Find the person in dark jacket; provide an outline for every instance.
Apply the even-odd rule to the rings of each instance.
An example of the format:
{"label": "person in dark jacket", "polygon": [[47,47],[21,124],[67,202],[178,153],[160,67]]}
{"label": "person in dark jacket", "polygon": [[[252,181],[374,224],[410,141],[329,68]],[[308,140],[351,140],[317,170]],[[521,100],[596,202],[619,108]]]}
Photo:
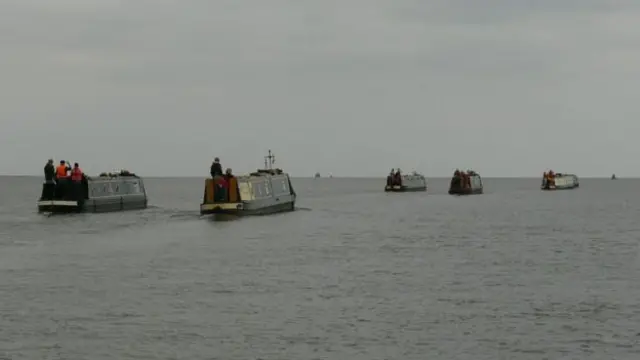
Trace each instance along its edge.
{"label": "person in dark jacket", "polygon": [[49,159],[47,163],[44,167],[45,183],[42,188],[41,200],[49,200],[53,199],[55,192],[56,185],[55,178],[56,174],[56,170],[53,164],[53,159]]}
{"label": "person in dark jacket", "polygon": [[211,166],[210,173],[213,178],[214,178],[217,176],[223,176],[223,173],[222,166],[221,166],[219,158],[216,157],[214,160],[213,164]]}
{"label": "person in dark jacket", "polygon": [[53,159],[49,159],[47,163],[44,168],[44,172],[45,180],[48,183],[52,183],[54,182],[55,174],[55,168],[53,164]]}

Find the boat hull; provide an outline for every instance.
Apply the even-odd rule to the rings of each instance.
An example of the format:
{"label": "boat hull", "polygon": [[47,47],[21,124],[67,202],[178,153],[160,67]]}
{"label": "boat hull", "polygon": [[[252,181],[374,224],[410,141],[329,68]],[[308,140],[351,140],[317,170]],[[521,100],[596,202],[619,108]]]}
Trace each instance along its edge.
{"label": "boat hull", "polygon": [[416,192],[427,191],[427,187],[426,186],[414,187],[403,186],[399,186],[395,185],[397,186],[385,186],[384,192]]}
{"label": "boat hull", "polygon": [[61,213],[69,213],[82,212],[83,208],[77,201],[53,200],[42,200],[37,202],[38,212]]}
{"label": "boat hull", "polygon": [[251,216],[268,215],[278,213],[294,211],[295,209],[295,202],[286,202],[284,203],[279,203],[263,206],[251,206],[250,204],[236,203],[206,204],[202,204],[200,207],[200,215],[211,215],[220,214],[240,216]]}
{"label": "boat hull", "polygon": [[541,186],[541,190],[546,191],[568,190],[579,188],[579,183],[578,185],[568,186],[558,186],[560,187],[552,186]]}
{"label": "boat hull", "polygon": [[86,200],[83,202],[63,200],[41,200],[37,202],[38,212],[59,213],[96,213],[111,212],[146,209],[148,207],[147,198],[121,196],[108,199],[104,199]]}
{"label": "boat hull", "polygon": [[455,189],[449,189],[448,193],[451,195],[470,195],[483,194],[483,188],[457,188]]}

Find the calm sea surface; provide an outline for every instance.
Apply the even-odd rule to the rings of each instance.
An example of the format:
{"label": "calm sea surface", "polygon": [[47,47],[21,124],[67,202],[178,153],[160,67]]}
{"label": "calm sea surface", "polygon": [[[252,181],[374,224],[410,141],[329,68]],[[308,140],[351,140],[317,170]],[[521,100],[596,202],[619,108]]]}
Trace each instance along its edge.
{"label": "calm sea surface", "polygon": [[294,179],[301,210],[292,213],[219,222],[198,215],[203,189],[203,179],[146,179],[151,208],[136,212],[45,217],[37,214],[35,203],[40,192],[41,178],[0,176],[0,359],[186,359],[244,359],[295,360],[318,359],[475,359],[640,359],[640,264],[637,247],[640,240],[640,180],[583,179],[579,190],[542,193],[539,179],[485,179],[485,195],[462,197],[446,196],[447,179],[431,179],[428,194],[384,194],[384,179]]}

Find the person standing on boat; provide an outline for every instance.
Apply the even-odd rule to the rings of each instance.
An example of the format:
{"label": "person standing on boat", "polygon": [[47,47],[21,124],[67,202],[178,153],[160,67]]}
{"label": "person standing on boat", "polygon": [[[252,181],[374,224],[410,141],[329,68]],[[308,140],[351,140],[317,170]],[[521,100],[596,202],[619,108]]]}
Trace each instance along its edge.
{"label": "person standing on boat", "polygon": [[73,164],[75,165],[71,171],[71,180],[75,185],[75,183],[79,183],[82,181],[83,175],[82,171],[79,167],[79,165],[77,162]]}
{"label": "person standing on boat", "polygon": [[223,176],[223,172],[222,167],[220,163],[220,161],[218,157],[217,156],[214,160],[214,161],[211,166],[210,173],[213,178],[214,178],[217,176]]}
{"label": "person standing on boat", "polygon": [[70,188],[73,199],[77,201],[83,198],[82,185],[83,174],[81,169],[79,168],[79,164],[76,162],[71,172],[71,184]]}
{"label": "person standing on boat", "polygon": [[393,186],[394,173],[394,169],[392,168],[387,178],[387,186]]}
{"label": "person standing on boat", "polygon": [[54,198],[56,184],[55,179],[56,171],[53,163],[53,159],[49,159],[47,163],[44,167],[45,185],[44,183],[41,198],[43,200],[49,200]]}
{"label": "person standing on boat", "polygon": [[66,178],[67,174],[67,166],[64,160],[61,160],[59,166],[57,166],[56,171],[56,177],[57,179]]}
{"label": "person standing on boat", "polygon": [[45,180],[46,183],[54,183],[55,176],[56,172],[55,168],[53,164],[53,159],[49,159],[47,163],[44,168],[44,172]]}
{"label": "person standing on boat", "polygon": [[224,202],[228,201],[227,192],[228,186],[228,182],[225,178],[225,176],[217,175],[214,177],[214,181],[215,187],[214,194],[215,196],[214,201],[219,202]]}
{"label": "person standing on boat", "polygon": [[397,170],[394,177],[394,185],[401,186],[402,186],[402,177],[400,168],[397,168]]}
{"label": "person standing on boat", "polygon": [[460,173],[461,175],[462,183],[462,188],[468,188],[467,183],[468,185],[469,180],[468,178],[468,174],[466,172],[462,171]]}

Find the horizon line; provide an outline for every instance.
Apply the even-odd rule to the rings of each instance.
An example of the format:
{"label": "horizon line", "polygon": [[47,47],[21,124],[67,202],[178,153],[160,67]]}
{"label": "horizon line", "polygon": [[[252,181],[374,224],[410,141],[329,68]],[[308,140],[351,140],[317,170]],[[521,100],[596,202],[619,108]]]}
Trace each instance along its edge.
{"label": "horizon line", "polygon": [[[313,176],[289,176],[292,178],[309,179],[329,179],[333,178],[346,179],[384,179],[386,176],[331,176],[333,177],[324,176],[317,178]],[[210,176],[185,175],[169,176],[160,175],[156,176],[142,176],[138,175],[142,178],[171,179],[181,179],[209,178]],[[483,179],[537,179],[542,178],[539,176],[482,176]],[[44,177],[41,175],[10,174],[0,174],[0,177]],[[579,179],[611,179],[611,176],[580,176]],[[425,176],[426,179],[447,179],[452,176],[433,176],[431,177]],[[616,175],[616,179],[638,179],[640,176],[632,176],[620,178]],[[98,175],[93,176],[97,177]]]}

